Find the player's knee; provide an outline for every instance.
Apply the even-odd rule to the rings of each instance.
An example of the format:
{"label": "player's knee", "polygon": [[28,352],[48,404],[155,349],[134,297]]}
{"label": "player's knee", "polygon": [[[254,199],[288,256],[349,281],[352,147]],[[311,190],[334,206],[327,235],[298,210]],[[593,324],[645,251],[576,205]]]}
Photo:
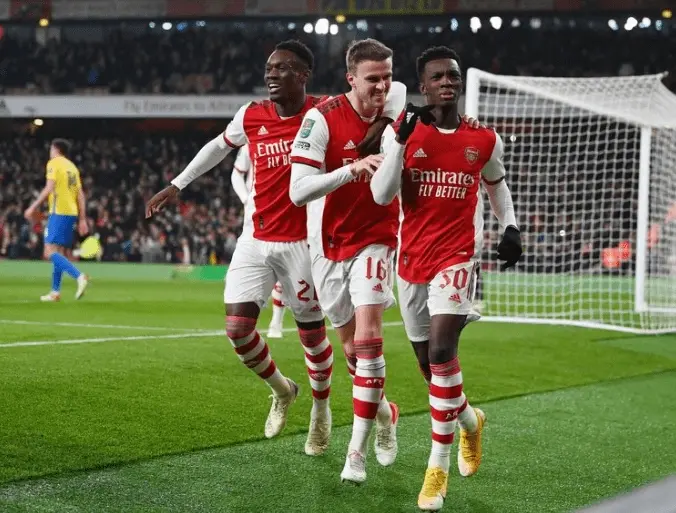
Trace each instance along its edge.
{"label": "player's knee", "polygon": [[383,307],[380,305],[367,305],[356,309],[355,313],[356,325],[355,340],[364,340],[382,338],[382,321]]}
{"label": "player's knee", "polygon": [[421,342],[411,341],[412,347],[413,349],[419,364],[422,367],[429,367],[429,345],[427,341]]}
{"label": "player's knee", "polygon": [[453,333],[448,335],[447,337],[439,338],[430,341],[428,353],[430,364],[438,364],[445,363],[452,360],[457,356],[458,340],[457,334]]}
{"label": "player's knee", "polygon": [[346,360],[351,361],[355,361],[356,363],[356,351],[354,345],[352,341],[348,342],[350,343],[343,343],[342,346],[343,352],[346,358]]}
{"label": "player's knee", "polygon": [[326,332],[325,323],[323,319],[322,320],[309,322],[305,321],[296,321],[297,326],[300,332],[302,338],[302,332],[309,333],[315,333],[321,331],[325,337]]}
{"label": "player's knee", "polygon": [[453,348],[447,347],[436,347],[430,348],[429,355],[429,363],[434,364],[439,364],[447,362],[451,360],[455,357],[456,352]]}
{"label": "player's knee", "polygon": [[234,340],[238,340],[245,339],[251,335],[255,331],[257,318],[246,317],[231,315],[226,315],[226,333],[229,339]]}

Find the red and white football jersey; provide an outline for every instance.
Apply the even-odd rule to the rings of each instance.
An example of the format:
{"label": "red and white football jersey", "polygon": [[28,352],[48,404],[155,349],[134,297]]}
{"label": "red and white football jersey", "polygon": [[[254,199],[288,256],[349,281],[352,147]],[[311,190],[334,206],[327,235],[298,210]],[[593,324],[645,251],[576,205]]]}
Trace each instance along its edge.
{"label": "red and white football jersey", "polygon": [[251,191],[245,207],[245,215],[242,237],[251,236],[257,240],[276,242],[292,242],[307,239],[307,208],[295,206],[290,200],[289,193],[291,170],[289,155],[294,139],[301,125],[303,117],[308,110],[320,102],[323,98],[308,96],[305,106],[297,115],[287,118],[280,117],[276,110],[274,103],[268,100],[248,103],[241,107],[223,134],[225,142],[231,147],[236,148],[249,144],[252,174]]}
{"label": "red and white football jersey", "polygon": [[[370,177],[363,176],[342,186],[325,196],[308,204],[308,241],[312,250],[334,261],[343,261],[354,256],[366,246],[378,244],[396,248],[399,206],[397,200],[387,206],[381,206],[375,203],[370,188]],[[291,153],[291,162],[309,165],[329,173],[349,164],[359,158],[356,146],[366,134],[371,123],[362,119],[344,94],[327,100],[308,111]]]}
{"label": "red and white football jersey", "polygon": [[[398,272],[400,277],[411,283],[428,283],[441,271],[457,263],[473,261],[479,259],[483,241],[483,203],[480,184],[481,178],[488,183],[496,183],[504,177],[503,144],[498,134],[491,129],[473,129],[463,122],[456,130],[441,130],[432,125],[427,126],[419,122],[407,141],[404,153],[404,166],[401,185],[401,209],[400,244],[398,258]],[[394,139],[394,130],[388,130],[386,137]]]}

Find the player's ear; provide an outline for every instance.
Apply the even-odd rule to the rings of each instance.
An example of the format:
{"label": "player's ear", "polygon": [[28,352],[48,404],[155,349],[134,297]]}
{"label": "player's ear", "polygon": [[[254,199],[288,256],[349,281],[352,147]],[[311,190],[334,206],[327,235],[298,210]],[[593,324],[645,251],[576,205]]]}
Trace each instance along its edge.
{"label": "player's ear", "polygon": [[423,82],[420,82],[419,86],[419,90],[422,95],[427,95],[427,89]]}
{"label": "player's ear", "polygon": [[348,83],[351,87],[355,87],[356,82],[355,81],[355,76],[348,72],[346,74],[346,78]]}
{"label": "player's ear", "polygon": [[308,83],[311,73],[308,69],[304,69],[304,70],[297,72],[297,76],[300,82],[304,85]]}

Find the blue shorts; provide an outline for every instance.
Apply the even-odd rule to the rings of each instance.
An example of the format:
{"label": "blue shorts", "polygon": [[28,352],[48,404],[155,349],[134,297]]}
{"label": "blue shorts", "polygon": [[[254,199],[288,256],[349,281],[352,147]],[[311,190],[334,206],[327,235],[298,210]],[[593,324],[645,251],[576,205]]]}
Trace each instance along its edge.
{"label": "blue shorts", "polygon": [[77,216],[51,214],[48,219],[48,221],[44,236],[44,243],[54,244],[66,247],[71,247],[73,242],[74,228],[77,220]]}

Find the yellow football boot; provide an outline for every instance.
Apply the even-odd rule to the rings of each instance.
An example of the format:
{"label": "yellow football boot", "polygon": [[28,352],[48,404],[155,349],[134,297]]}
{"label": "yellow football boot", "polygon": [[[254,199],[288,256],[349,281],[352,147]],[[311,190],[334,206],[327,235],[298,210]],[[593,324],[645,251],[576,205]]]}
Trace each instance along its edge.
{"label": "yellow football boot", "polygon": [[439,511],[443,506],[447,491],[448,473],[439,467],[433,467],[426,470],[424,482],[418,498],[418,507],[424,511]]}
{"label": "yellow football boot", "polygon": [[482,450],[481,435],[486,422],[486,416],[484,412],[478,408],[474,408],[478,419],[478,430],[474,433],[470,433],[460,428],[460,435],[458,457],[458,468],[461,475],[465,477],[469,477],[477,472],[481,463],[482,455]]}

